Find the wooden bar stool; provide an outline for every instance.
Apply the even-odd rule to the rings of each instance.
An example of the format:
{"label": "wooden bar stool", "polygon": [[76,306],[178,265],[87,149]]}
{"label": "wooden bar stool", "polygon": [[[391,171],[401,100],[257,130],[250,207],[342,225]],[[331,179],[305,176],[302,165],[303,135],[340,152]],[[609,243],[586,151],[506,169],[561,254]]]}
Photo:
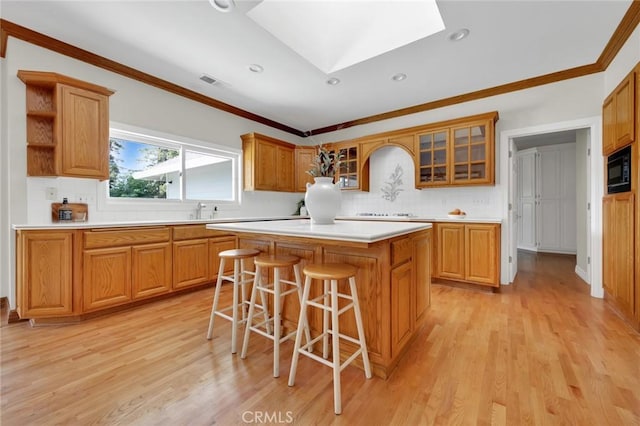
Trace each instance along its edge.
{"label": "wooden bar stool", "polygon": [[[347,366],[360,354],[362,357],[366,379],[371,378],[371,371],[357,293],[355,277],[358,268],[348,264],[329,263],[307,265],[302,269],[306,277],[302,299],[302,304],[294,348],[288,385],[293,386],[295,381],[295,377],[299,353],[333,368],[334,398],[334,414],[341,414],[341,396],[340,373]],[[303,346],[301,340],[302,330],[301,325],[306,323],[307,307],[315,307],[323,310],[323,333]],[[339,316],[349,309],[353,309],[355,317],[358,335],[357,340],[339,332]],[[340,359],[340,338],[359,345],[357,350],[341,364]],[[323,294],[309,301],[310,287],[313,279],[323,280]],[[305,350],[305,349],[322,338],[323,343],[323,352],[322,357]],[[338,292],[338,280],[348,279],[351,295]],[[331,335],[332,345],[332,361],[328,361],[328,343],[329,335]],[[351,301],[341,308],[338,304],[339,298]],[[331,314],[331,328],[329,328],[329,314]]]}
{"label": "wooden bar stool", "polygon": [[[273,377],[279,377],[280,343],[296,335],[297,329],[283,336],[281,331],[282,307],[285,296],[297,292],[299,301],[302,307],[302,283],[300,271],[300,258],[292,255],[262,255],[255,258],[254,262],[256,267],[253,287],[249,304],[249,311],[245,329],[241,358],[245,360],[249,342],[250,332],[254,332],[273,340]],[[273,295],[273,312],[271,316],[265,315],[265,320],[254,325],[253,321],[256,305],[255,301],[257,292],[266,293]],[[294,268],[295,281],[281,279],[281,271],[286,268]],[[268,268],[274,268],[274,278],[272,283],[263,283],[263,276],[268,277]],[[305,322],[301,329],[305,332],[308,343],[310,339],[309,327],[305,317]],[[291,287],[286,290],[282,290],[283,283]],[[266,307],[263,295],[262,305],[263,311]],[[271,324],[274,328],[271,334]]]}
{"label": "wooden bar stool", "polygon": [[[219,253],[220,263],[212,307],[207,335],[207,339],[211,339],[213,333],[214,319],[216,315],[226,319],[232,322],[232,333],[231,352],[236,353],[237,330],[240,325],[246,321],[247,311],[246,307],[247,301],[245,291],[245,285],[253,281],[255,273],[245,269],[245,259],[250,259],[255,257],[260,254],[260,251],[255,249],[234,249],[223,251]],[[224,280],[233,283],[233,299],[231,305],[221,309],[218,307],[221,288]],[[227,260],[234,262],[233,276],[224,275],[225,265]],[[238,311],[241,310],[242,320],[238,320]],[[231,310],[231,315],[226,313]],[[239,299],[239,288],[241,294]]]}

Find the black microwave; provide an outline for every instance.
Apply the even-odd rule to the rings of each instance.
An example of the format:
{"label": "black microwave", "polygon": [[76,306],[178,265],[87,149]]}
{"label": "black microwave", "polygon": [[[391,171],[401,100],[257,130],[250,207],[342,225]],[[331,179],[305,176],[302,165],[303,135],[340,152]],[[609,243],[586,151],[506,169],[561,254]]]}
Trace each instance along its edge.
{"label": "black microwave", "polygon": [[610,155],[607,160],[606,176],[607,178],[607,193],[609,194],[625,192],[631,191],[631,145],[618,151]]}

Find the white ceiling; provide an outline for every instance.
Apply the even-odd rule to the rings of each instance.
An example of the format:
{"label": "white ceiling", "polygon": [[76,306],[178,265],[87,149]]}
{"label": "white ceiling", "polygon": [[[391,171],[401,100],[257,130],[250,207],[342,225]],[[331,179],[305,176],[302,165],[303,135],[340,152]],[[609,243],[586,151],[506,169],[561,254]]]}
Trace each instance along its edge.
{"label": "white ceiling", "polygon": [[[149,1],[20,1],[2,0],[0,12],[2,18],[250,112],[302,131],[307,131],[576,67],[596,62],[630,5],[632,0],[546,1],[471,1],[437,0],[446,30],[329,75],[324,73],[275,38],[245,14],[260,1],[236,0],[237,7],[230,13],[222,13],[214,9],[207,0]],[[462,28],[468,28],[471,34],[463,41],[451,42],[448,35]],[[198,79],[203,73],[220,80],[216,85],[208,85]],[[260,64],[265,71],[258,74],[248,70],[249,64]],[[406,73],[407,79],[399,83],[390,78],[398,73]],[[338,77],[341,83],[332,87],[325,82],[330,77]]]}

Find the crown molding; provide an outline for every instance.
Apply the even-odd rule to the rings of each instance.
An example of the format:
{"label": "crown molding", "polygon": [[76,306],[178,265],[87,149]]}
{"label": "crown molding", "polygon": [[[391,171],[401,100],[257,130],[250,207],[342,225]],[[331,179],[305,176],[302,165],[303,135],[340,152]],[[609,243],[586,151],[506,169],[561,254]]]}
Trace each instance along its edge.
{"label": "crown molding", "polygon": [[11,36],[58,53],[90,64],[209,106],[289,133],[301,137],[320,134],[444,107],[570,79],[604,71],[608,67],[640,22],[640,0],[633,1],[597,61],[590,64],[463,94],[416,105],[308,131],[299,130],[220,101],[114,61],[0,18],[0,57],[6,57],[8,37]]}
{"label": "crown molding", "polygon": [[3,19],[0,19],[0,26],[2,30],[2,45],[0,49],[0,53],[6,53],[7,36],[11,36],[24,41],[101,68],[186,98],[226,112],[302,137],[305,133],[293,128],[204,95],[149,74],[77,47]]}

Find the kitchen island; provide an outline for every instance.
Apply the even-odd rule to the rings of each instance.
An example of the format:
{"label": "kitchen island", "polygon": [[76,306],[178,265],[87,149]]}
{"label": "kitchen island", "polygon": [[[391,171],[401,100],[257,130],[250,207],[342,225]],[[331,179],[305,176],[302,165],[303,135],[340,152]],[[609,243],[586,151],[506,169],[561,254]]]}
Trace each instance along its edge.
{"label": "kitchen island", "polygon": [[[313,225],[309,219],[296,220],[208,224],[206,228],[235,235],[241,248],[254,248],[268,254],[288,254],[301,257],[301,264],[327,262],[348,263],[358,267],[356,279],[369,355],[374,375],[387,378],[423,324],[430,304],[431,256],[431,223],[339,221],[330,225]],[[299,312],[299,303],[291,297],[285,304],[283,314],[283,327],[290,329],[297,323]],[[340,330],[352,336],[357,336],[354,314],[350,311],[341,316]],[[313,312],[309,319],[313,335],[321,330],[322,319],[320,312]],[[346,352],[351,353],[355,348],[348,342],[340,342]],[[321,286],[314,286],[311,296],[319,294]],[[294,279],[291,275],[283,279]]]}

